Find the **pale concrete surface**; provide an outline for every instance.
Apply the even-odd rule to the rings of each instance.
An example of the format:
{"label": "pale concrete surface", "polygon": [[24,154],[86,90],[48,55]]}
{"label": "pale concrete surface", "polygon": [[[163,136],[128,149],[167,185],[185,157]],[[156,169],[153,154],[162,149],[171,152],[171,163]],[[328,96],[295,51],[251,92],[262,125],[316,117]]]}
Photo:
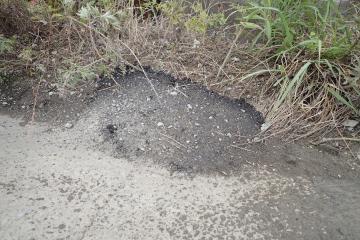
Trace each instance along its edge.
{"label": "pale concrete surface", "polygon": [[112,157],[108,154],[96,150],[89,137],[89,119],[85,118],[71,129],[54,128],[46,124],[21,127],[18,120],[0,115],[0,240],[63,239],[110,239],[245,239],[359,239],[360,193],[358,183],[351,181],[330,181],[315,184],[309,180],[299,177],[282,176],[276,172],[266,170],[261,167],[244,166],[242,173],[227,177],[198,175],[192,178],[176,173],[172,175],[166,169],[141,159],[132,162]]}

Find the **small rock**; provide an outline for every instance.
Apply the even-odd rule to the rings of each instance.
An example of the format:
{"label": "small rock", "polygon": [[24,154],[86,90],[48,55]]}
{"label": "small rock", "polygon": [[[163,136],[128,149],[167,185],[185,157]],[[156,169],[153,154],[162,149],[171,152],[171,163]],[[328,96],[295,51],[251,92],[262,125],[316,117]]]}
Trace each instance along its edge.
{"label": "small rock", "polygon": [[195,121],[195,126],[200,126],[200,124],[196,122]]}
{"label": "small rock", "polygon": [[246,111],[247,110],[241,109],[241,112],[245,113]]}
{"label": "small rock", "polygon": [[201,43],[199,43],[201,42],[196,39],[194,39],[193,44],[193,48],[198,48]]}
{"label": "small rock", "polygon": [[158,122],[157,125],[159,127],[163,127],[164,125],[164,123],[160,122]]}
{"label": "small rock", "polygon": [[3,104],[2,105],[6,106],[7,105],[9,104],[5,101],[1,103]]}
{"label": "small rock", "polygon": [[57,227],[60,229],[63,229],[67,226],[65,224],[61,224]]}
{"label": "small rock", "polygon": [[260,138],[258,137],[254,137],[253,140],[253,142],[257,143],[255,142],[260,142]]}
{"label": "small rock", "polygon": [[44,102],[41,102],[38,106],[39,110],[40,109],[44,108],[45,105]]}
{"label": "small rock", "polygon": [[68,123],[65,124],[65,128],[69,129],[73,127],[73,124],[68,122]]}
{"label": "small rock", "polygon": [[173,96],[177,96],[179,94],[175,91],[173,91],[169,93],[171,94],[169,95]]}
{"label": "small rock", "polygon": [[118,129],[116,125],[112,124],[108,124],[106,127],[108,131],[112,134],[114,134]]}
{"label": "small rock", "polygon": [[234,62],[239,62],[241,60],[239,58],[235,57],[233,57],[232,60]]}
{"label": "small rock", "polygon": [[49,96],[55,95],[53,94],[55,93],[51,91],[47,94],[49,94]]}
{"label": "small rock", "polygon": [[263,123],[261,126],[261,131],[263,131],[263,132],[267,130],[271,127],[271,123],[267,122],[269,123]]}
{"label": "small rock", "polygon": [[359,123],[359,121],[349,119],[345,121],[344,121],[342,125],[345,127],[351,128],[355,128]]}
{"label": "small rock", "polygon": [[213,116],[210,116],[209,118],[210,120],[213,119]]}
{"label": "small rock", "polygon": [[187,104],[187,108],[190,109],[194,108],[189,104]]}

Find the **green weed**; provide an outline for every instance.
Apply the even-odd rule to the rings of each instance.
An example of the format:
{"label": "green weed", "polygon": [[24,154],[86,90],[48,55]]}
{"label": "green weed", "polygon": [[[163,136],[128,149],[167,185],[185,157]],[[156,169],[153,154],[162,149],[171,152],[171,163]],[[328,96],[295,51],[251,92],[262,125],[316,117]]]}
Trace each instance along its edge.
{"label": "green weed", "polygon": [[3,54],[8,53],[13,51],[15,43],[16,43],[16,38],[14,37],[7,38],[0,34],[0,54]]}
{"label": "green weed", "polygon": [[[343,106],[349,109],[355,116],[359,114],[360,89],[358,77],[360,27],[357,9],[351,8],[354,13],[355,18],[347,18],[342,14],[338,4],[332,0],[319,1],[313,0],[263,0],[259,1],[249,1],[245,6],[237,6],[239,25],[254,36],[251,49],[257,51],[258,56],[269,65],[271,69],[257,70],[261,72],[266,71],[273,73],[265,85],[268,92],[276,90],[276,100],[271,111],[276,112],[285,104],[285,108],[290,105],[302,112],[304,119],[311,119],[315,121],[333,118],[345,118],[343,111],[339,111]],[[255,75],[250,73],[245,78]],[[282,117],[275,114],[276,118]],[[278,74],[274,74],[277,70]]]}
{"label": "green weed", "polygon": [[224,26],[226,22],[226,18],[224,13],[210,13],[208,9],[204,7],[204,4],[200,2],[195,2],[190,5],[186,2],[182,0],[173,0],[161,3],[158,8],[162,11],[163,14],[169,18],[171,23],[175,25],[182,25],[190,32],[201,34],[204,34],[210,29],[221,26]]}

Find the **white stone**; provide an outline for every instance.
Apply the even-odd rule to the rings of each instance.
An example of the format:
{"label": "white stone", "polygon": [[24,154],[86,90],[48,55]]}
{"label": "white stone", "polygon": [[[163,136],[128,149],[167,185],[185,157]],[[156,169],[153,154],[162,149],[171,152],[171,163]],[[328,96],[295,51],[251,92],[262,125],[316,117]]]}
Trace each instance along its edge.
{"label": "white stone", "polygon": [[359,121],[348,119],[349,120],[345,120],[342,125],[345,127],[352,128],[356,127],[359,123]]}
{"label": "white stone", "polygon": [[196,39],[194,39],[193,44],[193,48],[198,48],[201,43],[199,43],[201,42]]}
{"label": "white stone", "polygon": [[263,131],[263,132],[267,130],[271,127],[271,123],[267,122],[268,123],[263,123],[261,126],[261,131]]}

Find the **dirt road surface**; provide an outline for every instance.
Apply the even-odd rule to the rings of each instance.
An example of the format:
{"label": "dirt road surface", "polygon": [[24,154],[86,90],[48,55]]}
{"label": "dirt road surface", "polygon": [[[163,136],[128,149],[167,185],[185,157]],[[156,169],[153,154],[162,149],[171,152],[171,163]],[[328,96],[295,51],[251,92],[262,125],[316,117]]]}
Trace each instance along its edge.
{"label": "dirt road surface", "polygon": [[[2,107],[0,117],[0,239],[6,240],[21,239],[29,240],[48,239],[110,239],[302,239],[360,239],[360,182],[358,162],[350,156],[342,153],[329,153],[309,146],[297,144],[287,144],[274,140],[246,145],[239,145],[244,142],[253,142],[262,122],[261,114],[245,102],[226,99],[188,82],[181,83],[175,82],[165,75],[153,73],[150,77],[155,88],[156,94],[145,78],[138,74],[117,78],[116,84],[104,81],[98,83],[96,94],[87,97],[92,101],[81,101],[82,97],[62,101],[57,92],[46,91],[38,100],[38,104],[44,104],[38,110],[36,123],[31,123],[23,120],[32,109],[24,90],[21,95],[7,91],[1,92]],[[77,97],[85,93],[74,93]]]}

